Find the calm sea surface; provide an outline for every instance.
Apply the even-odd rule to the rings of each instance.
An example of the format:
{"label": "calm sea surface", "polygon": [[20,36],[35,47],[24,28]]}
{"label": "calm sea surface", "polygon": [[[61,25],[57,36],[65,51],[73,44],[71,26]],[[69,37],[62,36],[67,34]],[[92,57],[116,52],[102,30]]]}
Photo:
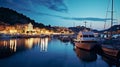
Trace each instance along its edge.
{"label": "calm sea surface", "polygon": [[111,66],[115,67],[115,65],[112,65],[110,60],[97,54],[98,53],[90,52],[86,51],[75,48],[73,44],[69,42],[63,42],[57,39],[43,38],[25,38],[21,39],[8,39],[0,40],[0,67],[113,67]]}

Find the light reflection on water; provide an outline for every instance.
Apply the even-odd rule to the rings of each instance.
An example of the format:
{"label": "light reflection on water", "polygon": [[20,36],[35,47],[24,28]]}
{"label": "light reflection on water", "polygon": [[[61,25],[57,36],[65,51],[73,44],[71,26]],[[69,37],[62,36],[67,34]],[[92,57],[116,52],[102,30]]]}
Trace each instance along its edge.
{"label": "light reflection on water", "polygon": [[48,45],[48,38],[42,38],[41,41],[40,47],[41,51],[47,51]]}
{"label": "light reflection on water", "polygon": [[[69,42],[65,43],[60,41],[61,40],[56,39],[44,38],[22,38],[20,39],[12,39],[4,40],[0,40],[0,67],[103,67],[116,66],[111,64],[110,64],[105,61],[104,61],[103,57],[93,52],[89,52],[82,50],[81,50],[77,48],[74,49],[74,45]],[[109,62],[109,59],[108,60]]]}
{"label": "light reflection on water", "polygon": [[10,40],[10,47],[9,47],[12,51],[16,52],[17,40],[16,39],[14,40]]}
{"label": "light reflection on water", "polygon": [[[40,51],[42,52],[43,51],[47,51],[48,43],[48,38],[40,38],[42,39],[38,38],[28,38],[26,39],[16,39],[4,40],[0,40],[0,57],[2,58],[7,56],[8,57],[7,55],[11,55],[16,52],[22,51],[28,49],[32,49],[34,45],[35,46],[36,45],[40,46]],[[2,55],[3,55],[3,56],[2,57]],[[4,55],[5,55],[5,56],[4,57]]]}

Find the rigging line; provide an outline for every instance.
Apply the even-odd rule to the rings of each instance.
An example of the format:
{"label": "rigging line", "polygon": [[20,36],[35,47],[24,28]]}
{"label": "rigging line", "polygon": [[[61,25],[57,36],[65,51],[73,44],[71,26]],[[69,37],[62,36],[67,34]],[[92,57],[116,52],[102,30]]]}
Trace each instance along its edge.
{"label": "rigging line", "polygon": [[[105,18],[107,19],[108,12],[110,3],[110,0],[108,2],[106,15]],[[107,20],[105,20],[104,29],[106,28],[106,24]]]}
{"label": "rigging line", "polygon": [[116,17],[115,21],[116,23],[115,24],[119,25],[119,15],[118,11],[119,11],[117,6],[115,5],[113,6],[117,9],[113,9],[115,10],[115,19]]}
{"label": "rigging line", "polygon": [[[119,23],[118,19],[119,19],[117,15],[119,13],[115,12],[114,17],[115,15],[115,19],[112,20],[116,21],[112,23],[118,25],[119,24],[118,21]],[[117,11],[117,10],[116,9],[116,11]]]}

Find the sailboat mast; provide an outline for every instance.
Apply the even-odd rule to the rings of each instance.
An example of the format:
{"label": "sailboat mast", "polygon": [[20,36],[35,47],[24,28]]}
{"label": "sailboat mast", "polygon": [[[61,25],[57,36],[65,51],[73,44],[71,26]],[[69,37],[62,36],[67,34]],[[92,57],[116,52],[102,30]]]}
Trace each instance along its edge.
{"label": "sailboat mast", "polygon": [[[113,0],[112,0],[112,4],[111,11],[111,28],[113,25],[113,10],[114,4]],[[112,37],[112,27],[111,29],[110,33],[111,31],[110,37]]]}
{"label": "sailboat mast", "polygon": [[113,6],[113,0],[112,0],[112,4],[111,11],[111,28],[113,25],[113,8],[114,4]]}

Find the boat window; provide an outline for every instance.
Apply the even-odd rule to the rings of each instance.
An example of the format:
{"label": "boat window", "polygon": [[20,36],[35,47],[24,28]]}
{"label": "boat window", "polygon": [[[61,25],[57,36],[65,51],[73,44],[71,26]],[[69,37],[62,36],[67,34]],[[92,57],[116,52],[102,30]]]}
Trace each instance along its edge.
{"label": "boat window", "polygon": [[89,35],[89,37],[94,37],[94,35]]}
{"label": "boat window", "polygon": [[88,37],[88,35],[83,35],[83,37]]}
{"label": "boat window", "polygon": [[82,37],[82,36],[83,35],[79,36]]}
{"label": "boat window", "polygon": [[97,41],[83,41],[80,43],[97,43]]}

